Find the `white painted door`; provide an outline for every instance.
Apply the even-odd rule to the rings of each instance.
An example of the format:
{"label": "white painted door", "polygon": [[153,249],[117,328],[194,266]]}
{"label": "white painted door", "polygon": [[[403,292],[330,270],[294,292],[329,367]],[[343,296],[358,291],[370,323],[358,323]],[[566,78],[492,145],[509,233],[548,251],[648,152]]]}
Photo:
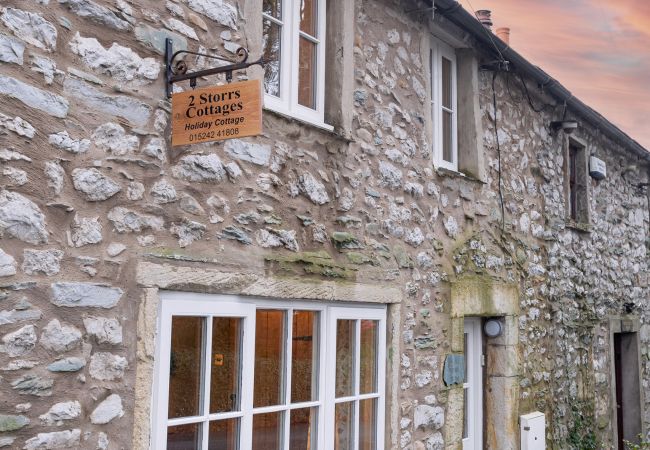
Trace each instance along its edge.
{"label": "white painted door", "polygon": [[463,384],[464,392],[464,415],[463,438],[463,450],[481,450],[483,447],[483,422],[482,418],[483,404],[482,359],[482,345],[481,322],[479,318],[465,318],[464,324],[465,379]]}

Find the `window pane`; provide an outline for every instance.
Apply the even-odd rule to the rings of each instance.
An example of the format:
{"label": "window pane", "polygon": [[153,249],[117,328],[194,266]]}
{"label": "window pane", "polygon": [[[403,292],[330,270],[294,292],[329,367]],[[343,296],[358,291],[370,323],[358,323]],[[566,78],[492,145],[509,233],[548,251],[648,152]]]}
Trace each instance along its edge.
{"label": "window pane", "polygon": [[210,422],[209,427],[209,437],[208,450],[237,450],[239,447],[239,419],[235,418],[233,419],[222,420]]}
{"label": "window pane", "polygon": [[200,449],[200,424],[186,424],[188,425],[173,426],[168,428],[167,439],[167,450],[189,450]]}
{"label": "window pane", "polygon": [[264,85],[265,92],[271,95],[280,96],[280,79],[281,73],[280,69],[281,45],[281,26],[266,19],[263,22],[263,56],[265,60],[270,61],[265,64]]}
{"label": "window pane", "polygon": [[212,340],[210,408],[211,413],[235,411],[239,410],[240,396],[240,387],[241,344],[242,318],[214,317],[213,321]]}
{"label": "window pane", "polygon": [[290,411],[290,439],[289,450],[310,450],[316,447],[317,439],[317,408],[305,408]]}
{"label": "window pane", "polygon": [[254,449],[273,450],[280,450],[282,446],[282,412],[274,412],[276,413],[258,414],[253,416],[253,424],[252,447]]}
{"label": "window pane", "polygon": [[335,450],[353,450],[353,436],[354,432],[353,419],[353,402],[345,402],[343,403],[336,404],[335,411]]}
{"label": "window pane", "polygon": [[300,30],[312,36],[312,37],[316,37],[317,29],[317,8],[318,0],[301,0],[300,21]]}
{"label": "window pane", "polygon": [[318,382],[317,377],[318,366],[317,362],[318,350],[318,313],[311,311],[296,311],[293,313],[292,340],[292,371],[291,394],[291,402],[295,403],[316,400],[318,392],[317,391]]}
{"label": "window pane", "polygon": [[367,399],[359,401],[359,450],[375,450],[377,442],[377,425],[376,421],[377,399]]}
{"label": "window pane", "polygon": [[343,397],[353,395],[354,377],[354,358],[355,320],[337,320],[336,351],[336,397]]}
{"label": "window pane", "polygon": [[453,151],[453,143],[452,134],[453,130],[452,125],[452,113],[443,110],[442,114],[443,124],[442,122],[443,140],[443,157],[444,161],[452,163],[454,162]]}
{"label": "window pane", "polygon": [[204,321],[203,317],[195,317],[173,316],[172,321],[169,387],[168,418],[174,418],[199,415],[200,411],[202,360],[202,348]]}
{"label": "window pane", "polygon": [[361,320],[360,365],[360,394],[376,392],[377,388],[376,384],[377,366],[377,332],[378,322],[370,320]]}
{"label": "window pane", "polygon": [[277,19],[281,19],[282,15],[282,11],[281,8],[282,4],[282,0],[263,0],[263,13],[276,18]]}
{"label": "window pane", "polygon": [[467,383],[467,379],[468,357],[468,333],[464,333],[464,344],[463,342],[464,349],[463,353],[464,357],[464,383]]}
{"label": "window pane", "polygon": [[442,66],[441,70],[442,80],[442,106],[453,110],[452,103],[452,65],[451,61],[446,58],[442,57]]}
{"label": "window pane", "polygon": [[255,354],[255,374],[257,374],[254,385],[254,407],[263,407],[284,403],[283,397],[285,357],[284,333],[285,329],[285,311],[273,310],[262,310],[258,309],[256,315]]}
{"label": "window pane", "polygon": [[316,64],[316,44],[300,36],[299,41],[299,71],[298,100],[301,105],[310,108],[315,109]]}
{"label": "window pane", "polygon": [[464,396],[463,397],[464,408],[463,423],[463,438],[467,438],[468,436],[468,392],[470,391],[466,387],[463,391]]}

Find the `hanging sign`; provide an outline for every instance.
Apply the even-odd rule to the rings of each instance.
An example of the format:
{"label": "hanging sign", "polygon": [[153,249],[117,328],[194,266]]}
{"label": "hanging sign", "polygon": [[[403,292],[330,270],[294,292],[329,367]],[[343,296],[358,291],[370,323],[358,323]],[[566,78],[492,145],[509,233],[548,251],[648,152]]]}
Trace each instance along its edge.
{"label": "hanging sign", "polygon": [[188,91],[172,95],[172,146],[184,145],[223,140],[261,134],[262,130],[262,100],[260,80],[250,80],[225,85]]}

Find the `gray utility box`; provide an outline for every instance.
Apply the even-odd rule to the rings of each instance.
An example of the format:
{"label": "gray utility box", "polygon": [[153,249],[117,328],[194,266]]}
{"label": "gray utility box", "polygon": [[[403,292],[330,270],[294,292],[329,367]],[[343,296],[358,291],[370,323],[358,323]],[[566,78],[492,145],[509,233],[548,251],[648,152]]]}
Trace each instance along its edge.
{"label": "gray utility box", "polygon": [[521,448],[521,450],[546,450],[545,439],[545,415],[540,412],[533,412],[528,414],[520,416]]}

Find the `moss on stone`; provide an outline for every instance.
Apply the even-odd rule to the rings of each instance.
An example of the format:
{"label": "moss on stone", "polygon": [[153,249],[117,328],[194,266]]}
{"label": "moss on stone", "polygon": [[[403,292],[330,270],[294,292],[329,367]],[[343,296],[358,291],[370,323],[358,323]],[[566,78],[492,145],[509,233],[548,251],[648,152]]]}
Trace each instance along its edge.
{"label": "moss on stone", "polygon": [[379,262],[376,258],[357,252],[350,252],[345,254],[347,258],[350,263],[358,265],[369,264],[375,266],[380,266]]}
{"label": "moss on stone", "polygon": [[319,251],[317,252],[304,252],[288,255],[276,255],[264,257],[267,262],[277,263],[282,271],[291,272],[307,273],[314,275],[320,275],[329,278],[334,278],[349,279],[353,277],[356,269],[336,262],[326,251]]}

